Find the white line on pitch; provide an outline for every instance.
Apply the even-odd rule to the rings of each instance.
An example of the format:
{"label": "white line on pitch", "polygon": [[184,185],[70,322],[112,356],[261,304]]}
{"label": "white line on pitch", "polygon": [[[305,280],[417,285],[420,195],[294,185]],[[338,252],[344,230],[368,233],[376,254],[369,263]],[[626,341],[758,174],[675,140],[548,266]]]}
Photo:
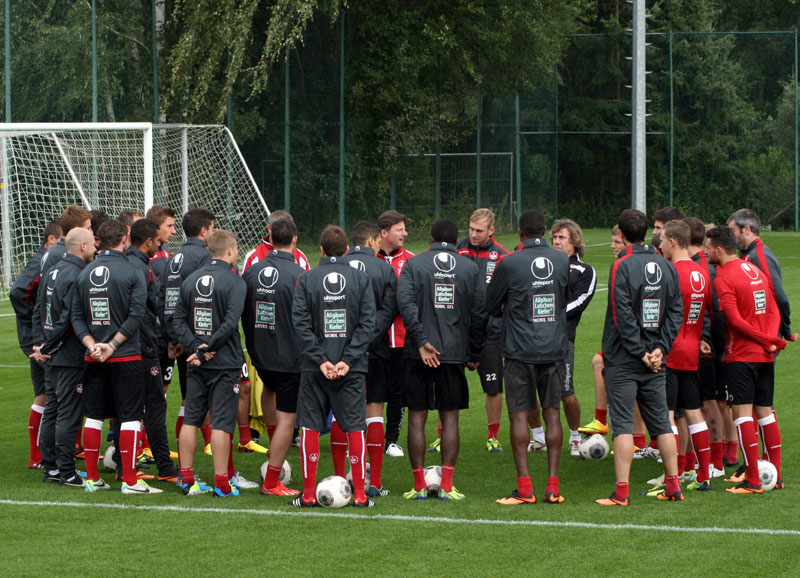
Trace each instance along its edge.
{"label": "white line on pitch", "polygon": [[275,511],[255,509],[229,508],[191,508],[176,506],[111,504],[103,503],[26,501],[2,499],[0,504],[23,506],[64,507],[113,509],[120,510],[163,511],[195,513],[238,514],[272,516],[327,517],[353,519],[380,520],[470,525],[523,526],[578,528],[601,530],[637,530],[692,533],[699,533],[787,535],[800,536],[800,530],[756,528],[690,527],[635,524],[605,524],[582,522],[567,522],[532,520],[505,520],[467,519],[427,516],[387,515],[363,515],[340,512],[312,511]]}
{"label": "white line on pitch", "polygon": [[31,366],[27,365],[0,365],[0,368],[28,368]]}

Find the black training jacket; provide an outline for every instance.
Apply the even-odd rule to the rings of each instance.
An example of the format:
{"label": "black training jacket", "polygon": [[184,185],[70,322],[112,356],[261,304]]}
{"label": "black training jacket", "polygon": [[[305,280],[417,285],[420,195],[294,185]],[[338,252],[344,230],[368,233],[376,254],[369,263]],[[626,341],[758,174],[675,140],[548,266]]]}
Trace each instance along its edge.
{"label": "black training jacket", "polygon": [[215,259],[188,276],[181,286],[174,314],[171,319],[171,331],[189,354],[195,353],[200,345],[208,344],[208,352],[217,352],[211,361],[201,360],[203,367],[211,369],[240,369],[244,362],[239,332],[239,323],[245,303],[246,291],[245,283],[230,264],[220,259]]}
{"label": "black training jacket", "polygon": [[25,348],[35,344],[32,328],[32,322],[35,304],[37,300],[40,275],[41,261],[47,250],[42,246],[30,259],[23,270],[16,278],[9,292],[9,298],[16,314],[18,340],[20,347]]}
{"label": "black training jacket", "polygon": [[489,314],[504,317],[502,351],[505,358],[527,363],[553,363],[566,359],[568,350],[567,319],[567,294],[570,270],[569,259],[565,253],[551,248],[543,238],[525,239],[518,250],[503,258],[496,268],[492,282],[488,287],[487,306]]}
{"label": "black training jacket", "polygon": [[782,283],[782,273],[780,265],[773,252],[759,238],[754,241],[745,249],[739,252],[742,259],[753,262],[760,269],[768,275],[774,290],[776,302],[780,312],[780,319],[779,335],[786,340],[790,339],[792,334],[790,326],[790,306],[788,298]]}
{"label": "black training jacket", "polygon": [[247,290],[242,322],[248,352],[254,366],[272,371],[299,373],[300,369],[299,363],[300,343],[296,336],[292,318],[292,308],[297,280],[305,270],[296,263],[291,252],[272,250],[266,257],[248,268],[243,275]]}
{"label": "black training jacket", "polygon": [[[478,265],[480,273],[486,284],[490,283],[495,269],[499,260],[509,253],[503,246],[496,242],[493,235],[484,247],[478,247],[470,243],[469,238],[465,238],[458,243],[457,250],[459,254],[468,258]],[[487,323],[487,335],[486,340],[487,344],[496,344],[501,342],[502,334],[502,319],[498,317],[489,317]]]}
{"label": "black training jacket", "polygon": [[468,258],[458,254],[454,244],[433,242],[428,251],[408,259],[401,274],[398,286],[398,307],[406,328],[405,358],[420,359],[419,348],[429,341],[440,353],[439,360],[444,363],[464,363],[468,361],[479,361],[486,339],[485,281],[477,265]]}
{"label": "black training jacket", "polygon": [[44,341],[40,352],[51,356],[48,365],[62,367],[81,367],[85,364],[84,357],[85,349],[75,334],[72,324],[72,305],[80,273],[85,269],[86,263],[76,255],[66,254],[64,258],[49,270],[42,284],[44,288],[43,299],[43,327]]}
{"label": "black training jacket", "polygon": [[146,310],[147,290],[141,274],[131,266],[122,252],[111,250],[102,250],[91,264],[87,265],[78,277],[78,285],[72,307],[72,320],[74,330],[80,340],[91,333],[96,342],[109,342],[118,331],[128,339],[110,356],[112,361],[124,361],[140,359],[141,355],[139,333],[140,325],[145,320]]}
{"label": "black training jacket", "polygon": [[150,267],[150,259],[145,253],[134,247],[128,247],[126,255],[128,260],[134,268],[140,272],[145,282],[147,290],[147,298],[146,317],[140,327],[140,333],[142,353],[151,358],[158,355],[157,344],[161,322],[160,316],[163,316],[163,304],[164,292],[159,280]]}
{"label": "black training jacket", "polygon": [[203,241],[195,237],[186,238],[181,248],[167,261],[163,275],[158,275],[164,290],[164,316],[166,338],[173,343],[178,343],[178,336],[172,333],[172,326],[170,320],[175,310],[183,281],[196,271],[211,261],[211,257]]}
{"label": "black training jacket", "polygon": [[369,354],[384,359],[388,359],[390,355],[390,347],[388,331],[398,313],[396,297],[397,289],[397,277],[392,266],[382,259],[376,259],[375,251],[368,247],[353,246],[344,258],[351,266],[367,274],[370,279],[377,312],[376,321],[376,332],[369,349]]}
{"label": "black training jacket", "polygon": [[647,353],[659,347],[666,358],[683,322],[683,305],[677,271],[671,263],[657,254],[651,245],[633,245],[627,247],[612,265],[610,272],[608,303],[602,343],[603,358],[606,366],[627,366],[636,370],[644,369],[641,359]]}
{"label": "black training jacket", "polygon": [[41,330],[43,323],[41,307],[35,305],[44,298],[41,281],[53,266],[62,260],[66,254],[65,241],[65,237],[62,237],[57,243],[44,253],[40,262],[39,277],[39,281],[37,289],[37,294],[33,310],[31,325],[33,333],[33,344],[40,344],[44,341],[44,336]]}
{"label": "black training jacket", "polygon": [[301,372],[319,372],[319,366],[327,360],[334,364],[343,361],[350,366],[350,371],[366,373],[368,365],[366,352],[375,334],[376,320],[376,307],[369,277],[353,267],[342,257],[323,257],[318,266],[301,275],[298,281],[293,304],[292,317],[296,333],[302,344],[301,359]]}
{"label": "black training jacket", "polygon": [[576,335],[576,328],[580,321],[583,312],[588,306],[594,295],[596,287],[596,273],[593,267],[583,262],[576,253],[569,257],[570,272],[567,293],[567,328],[569,340],[574,342]]}

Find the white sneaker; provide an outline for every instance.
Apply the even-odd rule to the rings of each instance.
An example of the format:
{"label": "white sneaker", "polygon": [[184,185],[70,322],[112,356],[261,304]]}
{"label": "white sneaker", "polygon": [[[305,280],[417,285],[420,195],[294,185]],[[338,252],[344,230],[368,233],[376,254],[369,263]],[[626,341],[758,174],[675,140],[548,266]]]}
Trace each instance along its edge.
{"label": "white sneaker", "polygon": [[404,453],[403,449],[398,444],[394,443],[390,443],[386,449],[385,454],[391,457],[403,457]]}
{"label": "white sneaker", "polygon": [[545,442],[540,442],[532,438],[528,446],[528,452],[547,451],[547,447]]}
{"label": "white sneaker", "polygon": [[570,442],[570,455],[573,456],[580,456],[580,453],[578,449],[578,441],[572,441],[574,442]]}
{"label": "white sneaker", "polygon": [[721,478],[725,476],[725,472],[724,469],[717,469],[712,465],[714,464],[709,464],[709,478]]}
{"label": "white sneaker", "polygon": [[148,485],[145,481],[140,479],[137,483],[133,485],[123,484],[121,490],[122,493],[131,495],[136,494],[152,494],[163,493],[163,489],[154,488]]}
{"label": "white sneaker", "polygon": [[660,485],[664,484],[665,476],[663,473],[661,475],[655,478],[648,480],[647,483],[648,484],[653,486]]}
{"label": "white sneaker", "polygon": [[634,459],[660,459],[660,450],[647,446],[638,450],[634,453]]}
{"label": "white sneaker", "polygon": [[245,478],[238,472],[229,480],[231,485],[241,490],[248,489],[252,489],[259,488],[260,484],[250,481]]}
{"label": "white sneaker", "polygon": [[110,490],[112,487],[101,479],[99,477],[98,480],[87,479],[84,484],[84,490],[91,493],[100,490]]}

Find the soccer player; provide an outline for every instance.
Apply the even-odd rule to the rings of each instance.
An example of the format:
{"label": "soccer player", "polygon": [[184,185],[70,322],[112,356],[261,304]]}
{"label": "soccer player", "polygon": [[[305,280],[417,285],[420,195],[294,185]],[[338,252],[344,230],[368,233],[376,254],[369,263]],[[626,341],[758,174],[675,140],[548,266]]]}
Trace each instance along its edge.
{"label": "soccer player", "polygon": [[[486,395],[485,406],[488,426],[486,446],[489,452],[502,452],[502,447],[498,438],[502,409],[503,377],[503,367],[500,349],[502,322],[501,318],[493,317],[487,321],[486,345],[479,361],[480,367],[479,376],[483,390]],[[473,212],[469,224],[469,236],[458,243],[458,253],[469,258],[478,265],[480,273],[486,284],[490,284],[497,262],[509,252],[494,239],[494,225],[495,215],[490,209],[482,208]]]}
{"label": "soccer player", "polygon": [[571,456],[579,456],[578,445],[580,439],[578,429],[580,425],[580,406],[574,390],[574,354],[576,330],[583,313],[593,298],[596,286],[596,274],[594,268],[581,260],[585,251],[582,230],[578,224],[569,219],[561,219],[554,222],[551,228],[551,238],[554,249],[564,252],[569,258],[569,283],[567,293],[567,305],[566,312],[568,339],[568,353],[565,363],[565,373],[561,391],[561,400],[570,433],[569,444]]}
{"label": "soccer player", "polygon": [[[691,259],[689,252],[691,233],[690,226],[681,220],[673,220],[666,223],[661,231],[662,237],[661,248],[665,258],[673,264],[678,275],[683,303],[683,320],[678,334],[666,359],[666,376],[667,398],[671,420],[674,424],[674,412],[679,407],[688,424],[688,430],[699,465],[696,478],[687,485],[687,490],[708,491],[712,489],[709,477],[710,453],[710,440],[709,431],[701,409],[700,384],[698,369],[700,354],[711,354],[711,348],[706,339],[710,341],[710,323],[706,324],[706,317],[712,307],[711,282],[707,272]],[[678,471],[683,472],[686,456],[678,454]],[[694,462],[685,467],[690,470],[694,470]],[[709,334],[704,336],[704,327],[709,327]],[[678,435],[677,427],[673,426],[673,432]]]}
{"label": "soccer player", "polygon": [[365,407],[365,375],[368,371],[367,350],[375,335],[375,305],[369,277],[351,266],[343,258],[348,249],[346,233],[340,228],[330,224],[323,232],[320,239],[322,255],[319,266],[301,275],[296,287],[292,313],[292,319],[296,333],[301,342],[301,381],[298,402],[297,424],[301,427],[301,453],[303,462],[304,493],[290,501],[290,505],[306,508],[316,506],[315,492],[319,452],[319,434],[324,429],[329,411],[333,411],[340,426],[347,433],[355,507],[373,507],[375,503],[366,496],[364,488],[365,468],[364,432],[366,416]]}
{"label": "soccer player", "polygon": [[669,262],[654,253],[652,246],[644,244],[647,228],[647,217],[640,211],[628,209],[621,213],[618,222],[621,234],[629,245],[612,266],[610,272],[608,304],[603,337],[603,355],[605,366],[605,379],[609,410],[614,427],[614,456],[616,475],[616,488],[609,498],[596,500],[597,504],[609,506],[627,506],[629,502],[629,476],[633,455],[633,425],[634,407],[637,402],[645,423],[652,436],[657,438],[664,466],[666,491],[657,496],[663,500],[682,500],[677,463],[675,439],[669,419],[662,363],[678,333],[682,319],[683,310],[677,273]]}
{"label": "soccer player", "polygon": [[[32,327],[33,313],[37,298],[43,257],[63,236],[59,221],[53,221],[48,224],[43,233],[43,244],[30,259],[11,287],[9,295],[16,317],[18,342],[23,352],[28,358],[33,352],[33,346],[42,344],[35,342]],[[44,366],[30,357],[30,373],[34,391],[34,399],[29,415],[28,427],[30,452],[28,466],[31,470],[41,468],[41,455],[39,447],[39,429],[46,402]]]}
{"label": "soccer player", "polygon": [[211,261],[195,271],[183,281],[172,318],[172,333],[187,353],[187,390],[184,421],[180,434],[180,464],[181,488],[185,495],[195,495],[208,492],[212,489],[195,479],[193,466],[197,443],[197,431],[209,413],[212,426],[211,441],[215,476],[213,492],[214,497],[228,497],[240,494],[237,486],[232,481],[237,475],[233,466],[232,441],[236,425],[241,369],[244,361],[239,334],[239,323],[245,303],[246,285],[234,268],[238,257],[238,247],[234,233],[223,230],[214,230],[207,238]]}
{"label": "soccer player", "polygon": [[266,404],[266,391],[272,392],[275,399],[277,423],[270,440],[269,465],[260,493],[265,495],[290,496],[300,494],[297,490],[290,489],[280,482],[279,477],[285,459],[291,445],[296,418],[298,393],[300,380],[299,353],[299,343],[296,337],[291,315],[295,287],[298,279],[305,270],[294,262],[293,253],[297,240],[297,227],[291,219],[279,219],[272,224],[269,235],[274,249],[245,271],[243,278],[247,287],[246,301],[242,321],[248,353],[264,385],[262,406]]}
{"label": "soccer player", "polygon": [[77,474],[75,466],[75,442],[83,411],[81,395],[85,365],[83,347],[73,331],[71,309],[78,276],[85,266],[94,258],[95,250],[94,238],[90,230],[77,227],[69,232],[65,240],[66,255],[50,269],[43,283],[42,305],[44,309],[42,330],[45,340],[31,356],[35,361],[47,362],[49,374],[47,410],[55,412],[55,419],[43,421],[41,432],[42,463],[45,481],[59,481],[62,486],[84,487],[83,478]]}
{"label": "soccer player", "polygon": [[136,220],[131,226],[129,233],[130,245],[127,250],[126,256],[131,265],[141,272],[147,289],[146,317],[140,327],[140,335],[142,359],[145,372],[144,403],[144,424],[146,432],[142,437],[148,440],[147,444],[149,455],[155,462],[159,471],[159,481],[178,482],[179,473],[170,457],[168,439],[165,424],[167,406],[163,388],[163,382],[158,355],[158,317],[163,310],[163,292],[159,278],[154,274],[149,265],[152,258],[160,248],[159,227],[156,222],[146,218]]}
{"label": "soccer player", "polygon": [[[267,226],[267,233],[259,244],[249,252],[245,256],[243,268],[243,272],[260,260],[270,255],[274,249],[274,245],[271,236],[271,229],[273,224],[277,221],[283,219],[288,219],[294,223],[292,216],[286,210],[277,210],[270,213]],[[298,247],[294,247],[292,254],[296,264],[306,271],[310,270],[310,265],[306,256]]]}
{"label": "soccer player", "polygon": [[442,478],[438,498],[442,500],[459,500],[465,497],[453,485],[453,476],[459,449],[458,411],[469,407],[469,395],[464,363],[472,370],[477,369],[484,344],[487,319],[485,305],[485,280],[476,264],[456,252],[458,228],[451,220],[441,219],[432,226],[429,250],[406,261],[398,286],[397,302],[406,330],[404,351],[406,395],[409,409],[408,446],[415,487],[403,495],[407,499],[427,499],[427,485],[424,477],[425,439],[425,424],[429,410],[438,410],[442,428],[441,448]]}
{"label": "soccer player", "polygon": [[110,220],[102,225],[97,235],[100,239],[101,250],[97,258],[80,273],[72,309],[73,329],[87,351],[84,359],[88,362],[84,383],[84,406],[86,417],[84,432],[85,460],[87,471],[86,490],[108,489],[108,484],[101,480],[97,469],[103,420],[113,416],[120,419],[119,444],[123,474],[122,494],[150,494],[163,492],[137,479],[136,460],[144,397],[144,380],[139,331],[146,314],[147,289],[142,275],[126,260],[123,252],[127,228],[120,221]]}
{"label": "soccer player", "polygon": [[[404,414],[404,368],[403,353],[406,332],[402,317],[398,314],[389,330],[391,377],[386,413],[387,417],[385,440],[385,453],[391,457],[404,457],[403,448],[398,444]],[[380,249],[377,256],[390,264],[399,278],[406,262],[414,254],[403,247],[408,234],[408,220],[406,216],[393,210],[388,210],[381,214],[376,223],[381,230]]]}
{"label": "soccer player", "polygon": [[674,220],[679,220],[685,217],[684,213],[676,207],[672,206],[668,206],[660,209],[655,212],[652,217],[654,223],[653,230],[653,239],[652,244],[657,246],[661,243],[656,243],[656,236],[664,227],[667,222]]}
{"label": "soccer player", "polygon": [[[182,225],[186,238],[182,246],[167,262],[163,275],[160,280],[165,289],[164,308],[164,328],[167,340],[167,353],[169,358],[177,361],[182,404],[176,423],[176,439],[180,440],[180,432],[184,419],[187,371],[186,359],[188,355],[180,344],[177,336],[172,332],[171,321],[180,293],[181,285],[186,278],[211,260],[206,244],[208,238],[214,230],[214,214],[206,209],[196,208],[190,210],[183,216]],[[211,427],[207,423],[203,428],[204,443],[208,451],[211,451],[210,442]],[[177,451],[180,455],[180,445]]]}
{"label": "soccer player", "polygon": [[517,486],[509,496],[496,500],[501,505],[532,504],[536,502],[528,465],[528,411],[538,409],[537,394],[544,413],[548,459],[548,475],[544,499],[546,503],[555,504],[565,502],[560,493],[558,471],[563,437],[560,420],[561,391],[565,380],[565,360],[568,356],[567,308],[570,265],[566,252],[550,248],[543,238],[546,230],[544,216],[537,210],[528,210],[521,215],[519,221],[520,248],[503,259],[497,266],[492,283],[488,286],[487,309],[492,316],[503,315],[504,333],[502,352],[505,358],[506,398],[510,421],[511,441],[517,473]]}
{"label": "soccer player", "polygon": [[[397,286],[397,277],[391,266],[383,260],[374,258],[379,250],[381,234],[377,225],[363,220],[354,226],[352,233],[352,246],[344,259],[353,267],[364,272],[369,276],[377,310],[376,331],[368,352],[368,370],[366,380],[366,442],[371,472],[370,485],[366,494],[371,497],[387,496],[390,490],[384,488],[382,482],[382,468],[384,453],[385,435],[383,413],[384,405],[388,398],[391,379],[390,354],[388,332],[398,313],[396,300]],[[337,421],[331,427],[332,452],[334,436],[341,432],[340,441],[347,441]],[[340,463],[345,457],[341,454]]]}
{"label": "soccer player", "polygon": [[[596,403],[595,408],[595,416],[593,420],[584,426],[578,428],[579,433],[590,435],[596,433],[603,435],[607,435],[609,431],[607,419],[607,399],[605,385],[605,381],[603,375],[604,365],[602,351],[595,354],[592,359],[592,363]],[[612,227],[611,233],[612,235],[611,248],[616,260],[620,254],[627,247],[627,243],[621,233],[617,224]]]}
{"label": "soccer player", "polygon": [[725,358],[729,397],[746,469],[746,477],[742,482],[726,491],[738,494],[763,493],[758,470],[758,442],[753,415],[758,419],[766,454],[778,473],[777,490],[784,487],[781,474],[781,434],[772,411],[774,387],[774,354],[786,346],[786,341],[777,336],[781,320],[781,314],[766,272],[736,256],[737,241],[734,228],[719,225],[707,232],[705,246],[709,261],[718,266],[714,284],[727,325],[728,335]]}

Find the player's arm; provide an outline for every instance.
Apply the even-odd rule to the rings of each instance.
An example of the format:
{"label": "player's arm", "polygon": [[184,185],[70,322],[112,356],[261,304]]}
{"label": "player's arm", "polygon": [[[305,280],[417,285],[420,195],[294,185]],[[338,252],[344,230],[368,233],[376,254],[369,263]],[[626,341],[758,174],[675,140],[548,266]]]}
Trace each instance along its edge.
{"label": "player's arm", "polygon": [[768,257],[766,259],[771,275],[775,298],[780,314],[780,320],[779,335],[785,339],[790,339],[792,335],[790,325],[790,307],[789,300],[782,283],[782,276],[776,260]]}
{"label": "player's arm", "polygon": [[664,305],[664,311],[665,319],[661,326],[657,343],[657,347],[660,348],[664,355],[668,354],[672,347],[673,343],[677,337],[683,321],[684,314],[683,301],[677,272],[671,264],[669,264],[669,269],[672,281],[669,293],[666,297]]}
{"label": "player's arm", "polygon": [[384,283],[380,309],[378,309],[375,335],[375,339],[378,340],[382,338],[390,328],[395,319],[398,314],[397,301],[397,277],[393,270],[388,270]]}
{"label": "player's arm", "polygon": [[628,354],[638,359],[643,359],[648,352],[641,338],[641,331],[637,321],[638,317],[633,310],[632,298],[627,277],[627,268],[618,266],[613,282],[613,305],[615,313],[614,321],[618,331],[621,344]]}
{"label": "player's arm", "polygon": [[715,282],[719,298],[720,308],[725,316],[726,323],[729,329],[731,329],[758,343],[768,349],[774,345],[780,345],[781,341],[785,347],[785,341],[779,337],[769,335],[759,331],[745,320],[740,314],[738,309],[735,291],[726,283],[721,282],[719,276]]}
{"label": "player's arm", "polygon": [[95,346],[95,341],[90,331],[86,320],[80,288],[78,284],[80,277],[75,281],[75,289],[72,302],[71,311],[72,326],[75,333],[79,340],[87,349],[91,350]]}
{"label": "player's arm", "polygon": [[[146,313],[147,292],[146,283],[143,271],[139,270],[137,274],[133,276],[130,292],[128,315],[124,322],[120,326],[117,334],[112,340],[117,340],[117,347],[135,335],[143,321],[145,317]],[[118,338],[122,338],[121,342]]]}
{"label": "player's arm", "polygon": [[68,286],[64,287],[63,295],[57,297],[61,305],[59,315],[57,319],[53,320],[52,329],[49,335],[40,348],[40,353],[47,355],[51,355],[60,349],[65,339],[72,332],[71,308],[74,298],[76,281],[74,279]]}
{"label": "player's arm", "polygon": [[239,320],[241,319],[247,291],[245,282],[238,278],[233,278],[234,282],[227,304],[224,318],[218,329],[211,337],[208,343],[208,349],[213,352],[230,339],[234,333],[239,331]]}
{"label": "player's arm", "polygon": [[190,288],[182,286],[180,292],[175,308],[174,312],[169,321],[172,332],[176,340],[174,343],[179,343],[189,352],[195,352],[200,345],[205,345],[204,341],[194,334],[189,325],[189,316]]}
{"label": "player's arm", "polygon": [[302,353],[306,358],[311,359],[316,366],[320,366],[327,361],[327,356],[321,342],[314,333],[312,321],[312,305],[309,301],[308,293],[306,287],[306,275],[300,275],[295,291],[292,309],[292,320],[297,338],[302,345]]}
{"label": "player's arm", "polygon": [[368,348],[374,337],[376,328],[376,309],[374,297],[371,286],[371,282],[366,274],[359,274],[361,290],[361,297],[359,303],[359,318],[358,325],[352,336],[351,340],[342,354],[341,362],[342,361],[351,367],[361,358],[367,353]]}
{"label": "player's arm", "polygon": [[40,282],[37,288],[37,299],[32,311],[31,317],[32,323],[32,336],[34,344],[41,344],[45,339],[43,328],[43,308],[45,307],[46,287],[47,283],[42,283]]}
{"label": "player's arm", "polygon": [[28,263],[21,273],[20,273],[9,291],[9,299],[17,317],[21,319],[30,319],[33,314],[33,304],[31,298],[38,290],[40,277],[39,275],[41,267],[41,259],[33,257]]}
{"label": "player's arm", "polygon": [[469,342],[469,349],[468,353],[470,362],[475,362],[479,361],[486,342],[486,328],[488,316],[485,304],[487,288],[484,278],[475,266],[475,271],[472,290],[472,297],[470,309]]}
{"label": "player's arm", "polygon": [[399,311],[404,323],[407,337],[410,338],[416,347],[420,347],[429,342],[419,318],[419,310],[416,300],[413,271],[413,263],[410,259],[404,266],[398,283],[397,302]]}
{"label": "player's arm", "polygon": [[578,278],[575,284],[571,289],[567,306],[567,320],[581,315],[583,311],[587,308],[594,295],[596,287],[596,273],[593,267],[584,264],[585,270]]}
{"label": "player's arm", "polygon": [[252,351],[256,348],[255,339],[255,292],[250,281],[253,275],[249,274],[250,268],[244,272],[242,279],[245,281],[246,289],[244,307],[242,313],[242,327],[245,338],[245,343],[248,351]]}

